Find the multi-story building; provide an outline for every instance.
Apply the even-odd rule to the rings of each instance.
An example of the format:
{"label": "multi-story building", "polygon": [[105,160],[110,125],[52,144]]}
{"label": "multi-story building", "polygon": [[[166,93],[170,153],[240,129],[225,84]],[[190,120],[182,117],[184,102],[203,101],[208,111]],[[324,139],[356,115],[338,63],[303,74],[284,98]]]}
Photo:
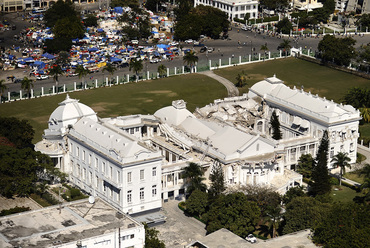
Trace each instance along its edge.
{"label": "multi-story building", "polygon": [[199,5],[211,6],[219,9],[226,13],[228,17],[231,21],[235,18],[243,19],[248,15],[250,19],[251,18],[257,18],[258,16],[258,7],[259,1],[255,0],[235,0],[237,1],[231,0],[195,0],[194,2],[194,6],[195,8],[198,4]]}
{"label": "multi-story building", "polygon": [[[242,96],[216,100],[211,104],[199,109],[192,113],[186,109],[186,103],[182,100],[174,101],[171,106],[161,108],[152,115],[136,115],[99,119],[94,111],[87,106],[67,97],[51,115],[49,119],[49,128],[45,130],[43,140],[36,144],[35,149],[51,156],[56,166],[69,175],[69,181],[91,195],[100,197],[125,213],[135,214],[159,209],[163,200],[185,194],[186,182],[181,173],[190,161],[202,165],[207,179],[215,164],[221,164],[223,169],[227,186],[231,187],[245,184],[270,186],[283,195],[290,187],[302,184],[302,176],[294,171],[295,167],[301,155],[309,153],[315,156],[324,130],[328,131],[330,140],[329,169],[333,169],[330,159],[339,152],[347,152],[353,164],[356,159],[359,117],[359,111],[348,105],[338,104],[303,91],[285,86],[283,82],[274,76],[261,81],[251,87],[249,93]],[[277,113],[281,125],[282,139],[278,141],[272,139],[270,120],[273,110]]]}
{"label": "multi-story building", "polygon": [[97,198],[92,200],[85,199],[61,205],[57,205],[7,216],[0,218],[0,247],[4,248],[21,247],[33,247],[44,248],[48,247],[69,248],[90,248],[123,247],[140,248],[144,247],[145,239],[145,231],[143,225],[129,216],[121,212],[111,206],[101,199]]}

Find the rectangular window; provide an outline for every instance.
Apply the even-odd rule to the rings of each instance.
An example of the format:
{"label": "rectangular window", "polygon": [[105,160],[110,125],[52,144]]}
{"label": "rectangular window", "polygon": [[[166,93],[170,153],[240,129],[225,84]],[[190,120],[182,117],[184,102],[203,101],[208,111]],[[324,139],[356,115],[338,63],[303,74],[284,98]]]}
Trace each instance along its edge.
{"label": "rectangular window", "polygon": [[152,176],[155,177],[156,175],[156,167],[153,167],[152,170]]}
{"label": "rectangular window", "polygon": [[138,127],[136,127],[135,130],[135,132],[139,132],[140,128]]}
{"label": "rectangular window", "polygon": [[111,165],[109,168],[109,176],[112,180],[113,176],[113,169]]}
{"label": "rectangular window", "polygon": [[350,143],[350,153],[354,152],[354,143]]}
{"label": "rectangular window", "polygon": [[127,182],[130,183],[132,182],[132,172],[128,172],[127,175]]}
{"label": "rectangular window", "polygon": [[105,162],[102,162],[102,168],[101,171],[103,175],[105,172]]}
{"label": "rectangular window", "polygon": [[117,192],[117,199],[116,197],[117,202],[120,202],[120,192]]}
{"label": "rectangular window", "polygon": [[330,158],[333,158],[334,156],[334,148],[333,146],[330,150]]}
{"label": "rectangular window", "polygon": [[153,185],[152,188],[152,195],[154,198],[157,194],[157,190],[156,185]]}
{"label": "rectangular window", "polygon": [[244,11],[245,10],[245,6],[241,6],[241,11]]}
{"label": "rectangular window", "polygon": [[140,188],[140,200],[144,200],[144,188]]}
{"label": "rectangular window", "polygon": [[121,183],[121,176],[120,173],[121,175],[120,171],[117,171],[117,182],[120,183]]}
{"label": "rectangular window", "polygon": [[98,158],[95,158],[95,168],[98,168],[99,161]]}
{"label": "rectangular window", "polygon": [[97,189],[98,188],[98,184],[99,180],[97,175],[95,179],[96,179],[95,185]]}
{"label": "rectangular window", "polygon": [[140,180],[144,180],[144,170],[140,170]]}
{"label": "rectangular window", "polygon": [[92,159],[92,155],[90,154],[89,153],[88,162],[89,166],[91,166]]}
{"label": "rectangular window", "polygon": [[83,150],[82,155],[82,160],[85,161],[85,150]]}
{"label": "rectangular window", "polygon": [[89,182],[91,185],[92,181],[92,172],[90,170],[89,175]]}
{"label": "rectangular window", "polygon": [[80,157],[79,156],[79,147],[76,147],[76,156]]}
{"label": "rectangular window", "polygon": [[134,128],[130,128],[130,134],[134,134]]}
{"label": "rectangular window", "polygon": [[128,190],[130,191],[127,191],[127,201],[128,203],[132,203],[132,190]]}
{"label": "rectangular window", "polygon": [[238,7],[235,7],[235,11],[238,11]]}

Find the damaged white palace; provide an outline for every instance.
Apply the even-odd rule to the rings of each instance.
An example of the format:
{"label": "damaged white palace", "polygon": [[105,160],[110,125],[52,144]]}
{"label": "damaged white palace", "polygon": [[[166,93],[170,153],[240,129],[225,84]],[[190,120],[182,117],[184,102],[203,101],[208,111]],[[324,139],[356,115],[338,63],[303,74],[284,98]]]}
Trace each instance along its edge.
{"label": "damaged white palace", "polygon": [[[198,109],[193,113],[189,112],[183,100],[173,101],[172,105],[158,110],[152,115],[135,115],[110,118],[99,118],[91,108],[69,97],[50,115],[49,128],[45,130],[43,140],[36,144],[35,149],[52,157],[56,166],[69,175],[69,181],[91,195],[100,197],[125,213],[133,214],[161,208],[162,200],[183,195],[186,186],[181,170],[191,162],[199,163],[204,169],[207,179],[214,163],[222,163],[227,185],[232,186],[248,184],[270,186],[283,195],[290,187],[302,184],[302,176],[294,171],[300,155],[311,153],[314,157],[324,130],[328,131],[330,139],[329,169],[331,158],[340,151],[347,152],[353,164],[356,159],[358,133],[359,111],[348,105],[338,104],[299,89],[286,87],[283,82],[274,76],[259,82],[250,88],[249,93],[242,96],[216,100],[211,104]],[[274,109],[279,117],[283,139],[276,141],[271,138],[270,118]]]}

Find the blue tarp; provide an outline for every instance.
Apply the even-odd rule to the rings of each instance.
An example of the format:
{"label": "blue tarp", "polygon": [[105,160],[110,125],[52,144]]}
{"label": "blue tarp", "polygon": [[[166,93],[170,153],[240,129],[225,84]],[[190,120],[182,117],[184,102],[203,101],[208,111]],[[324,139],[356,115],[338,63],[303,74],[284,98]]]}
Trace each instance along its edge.
{"label": "blue tarp", "polygon": [[55,55],[54,57],[53,55],[48,53],[45,53],[41,55],[43,57],[49,59],[55,59]]}
{"label": "blue tarp", "polygon": [[169,46],[170,45],[162,44],[158,44],[157,47],[160,48],[167,49]]}
{"label": "blue tarp", "polygon": [[27,57],[29,58],[25,58],[24,61],[27,62],[32,62],[35,60],[31,57]]}
{"label": "blue tarp", "polygon": [[122,62],[122,60],[118,58],[112,57],[110,57],[110,61],[113,62]]}
{"label": "blue tarp", "polygon": [[95,52],[99,50],[98,48],[94,47],[90,48],[87,50],[90,52]]}
{"label": "blue tarp", "polygon": [[100,28],[96,30],[98,31],[96,32],[104,32],[104,30]]}
{"label": "blue tarp", "polygon": [[41,61],[36,61],[32,64],[31,65],[31,66],[36,67],[40,69],[44,68],[45,67],[45,63]]}
{"label": "blue tarp", "polygon": [[114,10],[117,14],[118,13],[122,14],[123,12],[123,8],[121,7],[115,7]]}

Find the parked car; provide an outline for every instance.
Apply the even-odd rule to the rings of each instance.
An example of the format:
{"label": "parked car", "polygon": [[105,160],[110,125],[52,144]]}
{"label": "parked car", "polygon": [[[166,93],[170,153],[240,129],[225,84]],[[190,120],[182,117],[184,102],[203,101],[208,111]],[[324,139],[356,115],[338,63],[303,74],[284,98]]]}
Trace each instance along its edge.
{"label": "parked car", "polygon": [[194,41],[192,39],[189,39],[184,41],[186,44],[192,44]]}
{"label": "parked car", "polygon": [[152,58],[151,60],[150,58],[150,63],[159,63],[161,60],[158,58]]}
{"label": "parked car", "polygon": [[254,236],[253,234],[250,234],[245,238],[248,242],[255,243],[257,242],[257,240]]}
{"label": "parked car", "polygon": [[171,46],[175,46],[179,45],[179,43],[175,41],[171,42],[168,44]]}
{"label": "parked car", "polygon": [[207,51],[207,47],[205,46],[203,47],[201,47],[200,52],[201,53],[203,53]]}
{"label": "parked car", "polygon": [[38,80],[44,80],[49,78],[49,76],[47,75],[37,75],[36,78]]}
{"label": "parked car", "polygon": [[139,41],[137,40],[131,40],[131,43],[134,45],[138,45],[139,43]]}
{"label": "parked car", "polygon": [[214,48],[210,47],[207,48],[208,53],[212,53],[214,50]]}

